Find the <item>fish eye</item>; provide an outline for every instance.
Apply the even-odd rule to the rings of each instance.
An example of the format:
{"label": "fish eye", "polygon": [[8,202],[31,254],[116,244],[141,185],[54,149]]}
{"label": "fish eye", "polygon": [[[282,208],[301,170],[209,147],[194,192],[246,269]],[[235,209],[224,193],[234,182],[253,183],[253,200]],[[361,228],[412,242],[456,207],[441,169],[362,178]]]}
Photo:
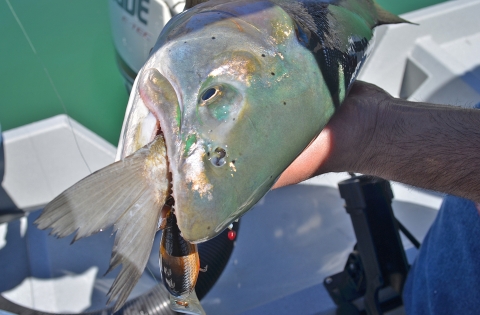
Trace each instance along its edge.
{"label": "fish eye", "polygon": [[221,90],[219,87],[212,87],[208,89],[202,94],[201,99],[204,102],[208,101],[220,94]]}
{"label": "fish eye", "polygon": [[219,123],[224,123],[228,121],[233,121],[233,118],[236,118],[244,106],[243,95],[238,89],[228,83],[222,82],[220,83],[216,82],[214,83],[210,81],[203,85],[206,87],[201,87],[198,92],[197,106],[196,110],[198,119],[205,127],[205,132],[211,133],[211,129]]}

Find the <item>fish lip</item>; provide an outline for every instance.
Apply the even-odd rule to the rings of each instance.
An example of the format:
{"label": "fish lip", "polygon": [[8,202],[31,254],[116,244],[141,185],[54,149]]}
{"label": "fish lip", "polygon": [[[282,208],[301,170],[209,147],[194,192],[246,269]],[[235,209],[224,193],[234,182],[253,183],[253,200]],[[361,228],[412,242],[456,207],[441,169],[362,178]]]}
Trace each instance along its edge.
{"label": "fish lip", "polygon": [[[162,133],[160,129],[160,125],[158,119],[152,115],[150,111],[146,110],[148,114],[141,118],[141,123],[134,124],[133,129],[131,129],[128,122],[124,122],[124,126],[122,130],[116,153],[115,161],[119,161],[133,154],[141,148],[151,143],[155,138],[157,136]],[[135,106],[146,109],[143,103],[139,105],[138,102]],[[132,137],[135,139],[130,139]]]}
{"label": "fish lip", "polygon": [[[152,138],[159,134],[163,134],[165,140],[170,188],[169,197],[172,197],[174,201],[173,209],[177,217],[177,224],[182,235],[187,240],[193,243],[200,243],[212,238],[211,233],[201,234],[197,237],[198,234],[193,232],[195,223],[193,225],[186,224],[182,224],[182,217],[186,218],[186,221],[206,221],[196,219],[198,214],[189,209],[192,209],[190,201],[185,204],[184,200],[190,200],[191,190],[184,182],[189,180],[195,182],[196,176],[202,172],[204,163],[202,153],[204,148],[203,143],[195,143],[187,157],[182,154],[183,145],[180,141],[179,131],[180,126],[173,126],[172,122],[175,118],[171,115],[174,113],[168,109],[178,105],[180,111],[180,106],[181,98],[176,88],[177,84],[171,77],[168,78],[152,65],[146,65],[139,75],[138,96],[139,94],[138,105],[143,106],[147,109],[149,114],[155,118],[156,122],[156,129],[152,131]],[[170,93],[170,101],[174,96],[176,99],[176,105],[168,101],[168,97],[161,99],[155,97],[156,93],[165,95]],[[195,164],[186,172],[184,168],[189,162]],[[201,191],[204,183],[198,183],[198,186]],[[190,241],[187,236],[195,235]],[[184,212],[182,208],[186,209]]]}
{"label": "fish lip", "polygon": [[158,135],[162,135],[165,140],[166,159],[168,170],[169,193],[165,200],[165,205],[170,207],[172,202],[168,200],[173,194],[172,166],[171,164],[172,154],[170,154],[172,146],[167,139],[170,135],[164,131],[169,131],[168,123],[162,122],[163,111],[157,108],[151,97],[161,86],[154,90],[155,86],[150,85],[144,86],[146,79],[154,83],[150,75],[156,73],[151,71],[157,69],[143,67],[139,72],[132,88],[130,97],[127,106],[125,118],[123,123],[122,130],[117,150],[116,161],[122,160],[128,156],[133,154],[141,148],[152,143]]}
{"label": "fish lip", "polygon": [[[177,218],[177,224],[183,237],[188,241],[192,243],[200,243],[208,240],[215,236],[210,233],[200,235],[200,238],[195,237],[190,240],[185,236],[197,234],[190,231],[194,229],[195,222],[193,226],[182,224],[182,217],[188,216],[188,221],[192,220],[192,213],[196,222],[198,222],[197,213],[190,212],[190,204],[183,208],[189,208],[185,211],[182,210],[182,200],[188,200],[191,193],[188,186],[183,183],[188,180],[188,175],[184,174],[183,168],[188,161],[188,157],[197,152],[196,157],[192,157],[195,163],[203,163],[203,157],[199,154],[203,147],[203,143],[196,143],[192,146],[192,150],[188,156],[181,154],[183,146],[179,141],[178,130],[169,123],[175,118],[171,116],[172,112],[168,111],[167,108],[174,105],[164,99],[161,100],[152,98],[155,92],[163,93],[168,93],[166,89],[171,88],[170,93],[175,93],[175,97],[179,107],[180,107],[181,98],[176,88],[177,84],[171,77],[168,78],[155,67],[150,67],[146,66],[142,71],[139,77],[142,82],[138,87],[140,105],[145,107],[150,115],[156,118],[156,129],[152,131],[152,139],[157,135],[162,134],[165,140],[166,153],[170,190],[166,200],[173,199],[172,208]],[[164,80],[159,84],[154,83],[159,79]],[[195,173],[191,176],[195,177]]]}
{"label": "fish lip", "polygon": [[[170,160],[170,156],[169,152],[170,152],[169,144],[165,140],[165,149],[167,153],[166,156],[167,169],[167,173],[169,177],[169,184],[170,190],[168,195],[165,200],[164,206],[169,206],[174,208],[175,200],[174,194],[173,192],[174,182],[171,170],[172,168]],[[145,106],[151,116],[152,115],[155,119],[155,128],[152,129],[151,134],[150,142],[154,140],[157,136],[161,135],[164,139],[166,138],[164,132],[162,128],[162,124],[158,112],[152,110],[146,103],[149,103],[145,100],[144,100],[140,92],[140,86],[139,88],[140,100],[143,101],[141,105]]]}
{"label": "fish lip", "polygon": [[205,238],[197,240],[192,241],[187,239],[184,239],[191,243],[194,244],[199,244],[207,241],[213,238],[214,237],[205,237]]}

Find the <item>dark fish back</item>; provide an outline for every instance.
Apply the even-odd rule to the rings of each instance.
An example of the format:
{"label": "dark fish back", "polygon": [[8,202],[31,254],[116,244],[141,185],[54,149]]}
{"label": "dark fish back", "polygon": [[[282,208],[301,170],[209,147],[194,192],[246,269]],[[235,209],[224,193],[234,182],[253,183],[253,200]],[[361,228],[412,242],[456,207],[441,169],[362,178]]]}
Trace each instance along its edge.
{"label": "dark fish back", "polygon": [[[298,40],[312,52],[323,75],[335,106],[339,106],[354,80],[357,72],[365,59],[372,33],[372,29],[378,24],[376,6],[372,0],[314,0],[294,1],[272,0],[288,13],[296,23]],[[344,23],[347,19],[348,23]]]}

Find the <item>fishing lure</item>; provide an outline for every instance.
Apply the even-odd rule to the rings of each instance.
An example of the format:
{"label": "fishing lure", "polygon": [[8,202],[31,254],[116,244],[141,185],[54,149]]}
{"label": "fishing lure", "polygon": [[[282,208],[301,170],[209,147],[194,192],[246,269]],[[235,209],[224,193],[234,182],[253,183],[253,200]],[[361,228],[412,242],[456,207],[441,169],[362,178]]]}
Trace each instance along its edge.
{"label": "fishing lure", "polygon": [[194,288],[197,280],[200,265],[197,245],[188,242],[184,240],[176,223],[176,218],[172,210],[167,215],[166,221],[166,226],[162,234],[160,250],[160,265],[163,282],[170,294],[176,297],[179,297],[190,294]]}
{"label": "fishing lure", "polygon": [[174,310],[194,314],[204,314],[194,290],[200,268],[200,263],[197,245],[190,243],[183,238],[177,225],[175,215],[171,209],[166,214],[166,223],[162,233],[160,249],[160,266],[163,283],[170,294],[170,307]]}

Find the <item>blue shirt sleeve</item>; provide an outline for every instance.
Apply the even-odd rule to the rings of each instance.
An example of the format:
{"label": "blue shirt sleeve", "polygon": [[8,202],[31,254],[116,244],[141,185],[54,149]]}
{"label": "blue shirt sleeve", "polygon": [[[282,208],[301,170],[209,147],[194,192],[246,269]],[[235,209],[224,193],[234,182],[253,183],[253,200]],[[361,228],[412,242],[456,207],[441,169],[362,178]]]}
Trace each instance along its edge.
{"label": "blue shirt sleeve", "polygon": [[421,247],[419,254],[408,275],[403,296],[406,313],[410,315],[440,314],[479,314],[480,306],[480,292],[478,288],[480,281],[480,216],[475,205],[472,201],[452,196],[446,196],[440,210]]}

